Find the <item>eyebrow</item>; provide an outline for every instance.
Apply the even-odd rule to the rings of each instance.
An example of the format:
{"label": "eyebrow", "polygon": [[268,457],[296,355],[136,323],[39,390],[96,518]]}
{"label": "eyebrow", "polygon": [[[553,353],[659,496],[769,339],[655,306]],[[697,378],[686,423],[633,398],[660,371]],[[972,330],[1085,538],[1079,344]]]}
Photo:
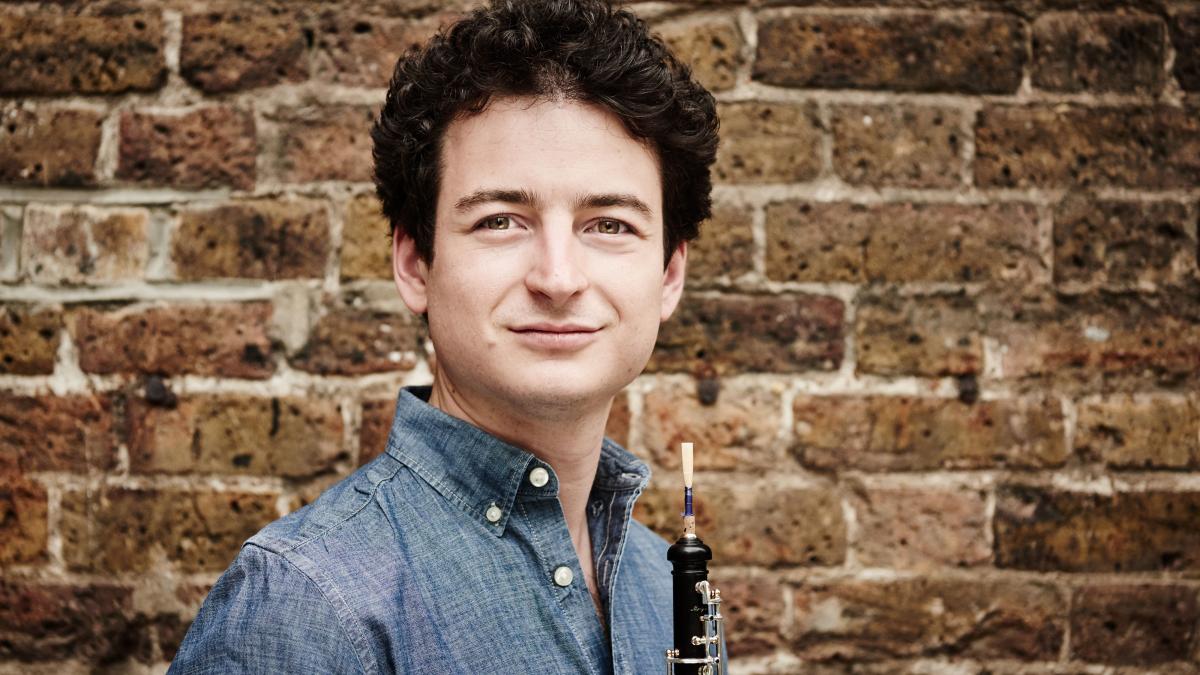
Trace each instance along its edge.
{"label": "eyebrow", "polygon": [[[511,203],[535,208],[540,201],[536,194],[524,189],[481,189],[473,192],[457,200],[454,207],[457,212],[464,213],[482,204],[493,202]],[[620,193],[583,194],[573,205],[575,209],[584,208],[623,207],[632,209],[647,217],[652,217],[652,210],[644,201],[633,195]]]}

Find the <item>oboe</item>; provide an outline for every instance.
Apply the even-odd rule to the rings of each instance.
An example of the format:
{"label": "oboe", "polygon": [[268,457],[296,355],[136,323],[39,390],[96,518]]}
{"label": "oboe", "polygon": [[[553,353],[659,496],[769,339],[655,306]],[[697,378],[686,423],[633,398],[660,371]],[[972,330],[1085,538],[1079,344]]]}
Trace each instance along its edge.
{"label": "oboe", "polygon": [[673,594],[674,648],[666,650],[667,675],[726,675],[727,663],[723,618],[720,612],[721,596],[719,590],[709,584],[707,563],[712,559],[712,550],[695,535],[695,519],[693,511],[693,443],[682,443],[684,489],[683,534],[668,550],[667,556],[673,567]]}

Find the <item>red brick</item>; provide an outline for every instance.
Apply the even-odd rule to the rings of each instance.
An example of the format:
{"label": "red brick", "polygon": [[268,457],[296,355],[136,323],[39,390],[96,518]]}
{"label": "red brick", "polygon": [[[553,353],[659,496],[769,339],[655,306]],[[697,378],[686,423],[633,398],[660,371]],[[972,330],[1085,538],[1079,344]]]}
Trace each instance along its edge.
{"label": "red brick", "polygon": [[1090,572],[1191,571],[1200,570],[1200,492],[1145,492],[1106,494],[1059,492],[1046,488],[1013,485],[1002,487],[998,492],[994,522],[996,567],[1043,571]]}
{"label": "red brick", "polygon": [[1181,88],[1187,91],[1200,91],[1200,50],[1195,47],[1200,44],[1200,7],[1172,7],[1169,17],[1170,38],[1175,49],[1174,74]]}
{"label": "red brick", "polygon": [[644,395],[642,415],[642,444],[658,466],[672,470],[679,469],[681,442],[695,443],[695,466],[697,470],[728,470],[778,467],[782,460],[782,447],[778,440],[781,422],[782,407],[779,393],[767,387],[735,383],[722,383],[719,398],[711,405],[705,405],[698,399],[695,382],[683,383],[661,383]]}
{"label": "red brick", "polygon": [[108,311],[84,307],[73,312],[68,319],[72,336],[78,348],[80,365],[85,372],[101,374],[136,373],[171,375],[187,374],[264,379],[274,372],[273,345],[268,333],[272,310],[270,303],[241,303],[243,304],[130,307]]}
{"label": "red brick", "polygon": [[714,181],[729,183],[784,183],[808,181],[817,177],[820,171],[820,124],[815,103],[801,105],[778,103],[748,102],[722,104],[719,108],[722,136],[717,158],[712,170]]}
{"label": "red brick", "polygon": [[996,467],[1037,468],[1061,466],[1067,457],[1061,412],[1056,401],[1039,399],[980,401],[970,406],[955,399],[874,396],[864,397],[842,396],[798,396],[794,403],[796,444],[792,450],[803,464],[820,470],[855,469],[870,471],[902,471],[948,469],[980,469]]}
{"label": "red brick", "polygon": [[10,303],[6,303],[0,310],[0,373],[23,375],[47,375],[53,372],[63,321],[61,310],[55,307],[40,307]]}
{"label": "red brick", "polygon": [[916,375],[937,377],[980,373],[983,364],[982,322],[971,299],[961,294],[949,294],[918,296],[901,296],[894,292],[883,291],[867,294],[860,298],[855,323],[858,372],[881,375]]}
{"label": "red brick", "polygon": [[0,476],[10,467],[22,471],[58,471],[85,474],[93,470],[108,470],[115,466],[118,443],[113,430],[113,401],[107,396],[80,395],[62,396],[47,395],[35,397],[0,394]]}
{"label": "red brick", "polygon": [[712,218],[701,225],[699,238],[689,243],[687,265],[687,284],[689,288],[716,285],[725,281],[734,281],[743,275],[753,272],[754,245],[752,227],[752,213],[745,207],[719,203],[714,205]]}
{"label": "red brick", "polygon": [[994,105],[985,106],[977,118],[975,174],[976,183],[985,187],[1062,187],[1078,185],[1184,188],[1195,184],[1200,172],[1200,117],[1195,110],[1172,107],[1102,107],[1088,108],[1063,104],[1055,107]]}
{"label": "red brick", "polygon": [[39,485],[16,474],[0,471],[0,568],[13,564],[25,564],[43,561],[47,558],[46,548],[48,536],[48,506],[46,490]]}
{"label": "red brick", "polygon": [[137,12],[119,16],[73,16],[48,11],[24,16],[0,12],[0,70],[6,74],[0,81],[0,95],[115,94],[132,91],[147,91],[159,88],[166,80],[167,73],[164,52],[163,20],[158,13]]}
{"label": "red brick", "polygon": [[885,581],[863,581],[853,580],[804,583],[795,593],[795,638],[792,645],[795,654],[805,660],[874,660],[890,657],[931,656],[959,656],[1040,661],[1056,660],[1065,634],[1066,601],[1051,585],[1031,582],[920,577]]}
{"label": "red brick", "polygon": [[1145,15],[1093,14],[1054,12],[1041,15],[1033,24],[1033,57],[1032,82],[1035,87],[1054,91],[1077,92],[1083,91],[1156,93],[1162,88],[1165,53],[1164,26],[1159,18]]}
{"label": "red brick", "polygon": [[235,11],[187,14],[183,19],[183,33],[180,55],[180,73],[185,79],[207,93],[220,93],[304,80],[308,74],[304,24],[297,16],[279,11]]}
{"label": "red brick", "polygon": [[1021,80],[1025,57],[1026,31],[1018,18],[996,14],[944,15],[922,12],[883,15],[849,14],[807,14],[764,19],[759,23],[757,55],[753,77],[768,84],[796,87],[840,89],[877,89],[930,92],[999,93],[1015,92]]}
{"label": "red brick", "polygon": [[321,399],[199,395],[178,400],[171,408],[156,405],[138,397],[128,405],[130,469],[140,473],[203,473],[246,474],[303,478],[335,471],[338,463],[349,459],[343,448],[341,410],[335,402]]}
{"label": "red brick", "polygon": [[1193,469],[1200,468],[1200,401],[1194,398],[1142,398],[1111,396],[1101,400],[1083,401],[1078,406],[1078,417],[1075,441],[1076,449],[1084,458],[1098,460],[1116,468],[1142,468]]}
{"label": "red brick", "polygon": [[737,74],[743,63],[741,53],[744,42],[739,28],[731,15],[671,22],[656,27],[657,32],[661,35],[674,54],[691,67],[695,78],[707,89],[714,92],[733,88]]}
{"label": "red brick", "polygon": [[90,284],[141,278],[149,256],[149,213],[143,209],[100,209],[89,207],[56,208],[31,205],[26,208],[21,247],[21,266],[27,278],[36,283],[55,284]]}
{"label": "red brick", "polygon": [[371,129],[375,116],[372,108],[353,106],[311,106],[282,110],[271,118],[278,124],[281,143],[279,166],[280,180],[289,183],[300,183],[318,181],[335,181],[370,182],[373,177]]}
{"label": "red brick", "polygon": [[329,311],[316,322],[305,345],[291,360],[292,366],[298,369],[319,374],[358,375],[379,372],[411,370],[422,353],[425,329],[414,315],[341,308]]}
{"label": "red brick", "polygon": [[360,194],[347,203],[342,235],[341,262],[341,278],[346,279],[392,279],[392,253],[390,229],[387,219],[383,216],[378,198],[373,194]]}
{"label": "red brick", "polygon": [[741,372],[801,372],[813,370],[830,371],[837,369],[843,356],[844,347],[843,332],[844,304],[835,297],[804,294],[789,294],[774,296],[726,295],[685,297],[671,319],[662,326],[655,351],[647,367],[649,372],[686,372],[723,375]]}
{"label": "red brick", "polygon": [[1071,609],[1071,657],[1082,661],[1114,664],[1147,665],[1190,660],[1200,614],[1196,589],[1192,587],[1143,585],[1124,585],[1120,586],[1086,586],[1076,590]]}
{"label": "red brick", "polygon": [[32,109],[11,103],[0,106],[0,183],[44,187],[82,187],[95,185],[97,181],[95,166],[99,148],[102,116],[89,110],[77,110],[44,108]]}
{"label": "red brick", "polygon": [[844,181],[856,185],[887,186],[925,188],[953,188],[960,185],[963,162],[960,153],[961,135],[961,112],[948,108],[901,106],[854,105],[833,107],[833,168]]}
{"label": "red brick", "polygon": [[188,112],[169,114],[123,112],[120,119],[119,159],[115,177],[124,180],[183,188],[210,188],[224,186],[247,190],[254,186],[257,145],[254,118],[250,113],[225,107],[207,107]]}
{"label": "red brick", "polygon": [[721,591],[723,602],[720,612],[724,615],[729,654],[738,659],[749,656],[769,654],[784,646],[781,634],[781,627],[785,612],[784,600],[785,588],[770,578],[746,578],[742,575],[722,574],[718,568],[710,576],[710,581]]}
{"label": "red brick", "polygon": [[864,567],[927,570],[943,567],[975,567],[988,564],[991,558],[991,548],[987,535],[989,523],[986,509],[987,493],[975,488],[874,487],[859,483],[854,486],[851,502],[859,522],[855,545],[857,562]]}
{"label": "red brick", "polygon": [[[144,642],[144,636],[132,616],[132,590],[102,582],[80,586],[0,578],[0,658],[16,659],[26,663],[37,661],[72,658],[102,663],[134,656],[134,647]],[[149,656],[143,652],[136,656]]]}
{"label": "red brick", "polygon": [[[457,15],[444,13],[421,19],[399,18],[330,10],[323,12],[318,21],[315,38],[315,56],[316,70],[320,79],[347,86],[383,88],[387,86],[398,58],[408,49],[425,43],[438,27],[454,19]],[[454,8],[443,2],[430,7],[445,12],[452,12]]]}
{"label": "red brick", "polygon": [[182,279],[199,279],[229,277],[265,279],[323,278],[331,248],[328,216],[323,203],[309,200],[254,200],[228,204],[214,208],[184,211],[180,219],[180,225],[172,243],[172,257],[178,277]]}
{"label": "red brick", "polygon": [[359,466],[365,464],[386,451],[387,443],[393,420],[396,403],[394,399],[363,401],[362,418],[359,439],[360,443],[359,458]]}
{"label": "red brick", "polygon": [[244,540],[279,515],[275,506],[278,495],[237,492],[183,492],[109,488],[103,492],[86,495],[72,492],[63,494],[61,527],[66,561],[72,570],[116,574],[144,573],[164,558],[181,573],[218,572],[229,566]]}

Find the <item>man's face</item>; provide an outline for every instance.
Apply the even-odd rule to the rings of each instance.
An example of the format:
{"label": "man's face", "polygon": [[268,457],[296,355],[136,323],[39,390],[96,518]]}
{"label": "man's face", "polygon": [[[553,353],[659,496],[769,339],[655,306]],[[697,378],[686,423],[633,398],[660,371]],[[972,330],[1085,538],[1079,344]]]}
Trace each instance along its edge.
{"label": "man's face", "polygon": [[614,115],[585,103],[511,98],[493,101],[483,113],[453,122],[444,135],[432,265],[419,261],[408,239],[396,244],[397,283],[408,306],[416,312],[427,311],[437,364],[436,377],[445,379],[474,405],[488,405],[501,414],[551,416],[589,404],[604,403],[640,373],[653,349],[659,324],[673,312],[682,289],[686,248],[682,246],[663,270],[662,186],[654,153],[629,135]]}

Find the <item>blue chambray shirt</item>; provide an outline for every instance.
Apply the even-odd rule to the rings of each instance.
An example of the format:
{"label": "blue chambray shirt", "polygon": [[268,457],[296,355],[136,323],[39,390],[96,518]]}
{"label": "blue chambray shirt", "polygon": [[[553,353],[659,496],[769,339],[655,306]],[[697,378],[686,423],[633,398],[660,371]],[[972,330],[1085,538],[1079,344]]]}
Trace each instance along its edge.
{"label": "blue chambray shirt", "polygon": [[[571,542],[557,494],[559,484],[549,464],[427,404],[428,387],[401,390],[385,453],[322,494],[315,502],[271,524],[249,539],[209,594],[178,652],[169,673],[658,673],[665,669],[664,652],[671,644],[671,577],[665,541],[631,518],[632,506],[649,479],[649,467],[606,438],[587,509],[596,576],[606,615],[607,630],[598,617]],[[550,480],[538,488],[528,477],[537,466],[547,470]],[[556,584],[554,572],[565,565],[574,573],[566,587]]]}

